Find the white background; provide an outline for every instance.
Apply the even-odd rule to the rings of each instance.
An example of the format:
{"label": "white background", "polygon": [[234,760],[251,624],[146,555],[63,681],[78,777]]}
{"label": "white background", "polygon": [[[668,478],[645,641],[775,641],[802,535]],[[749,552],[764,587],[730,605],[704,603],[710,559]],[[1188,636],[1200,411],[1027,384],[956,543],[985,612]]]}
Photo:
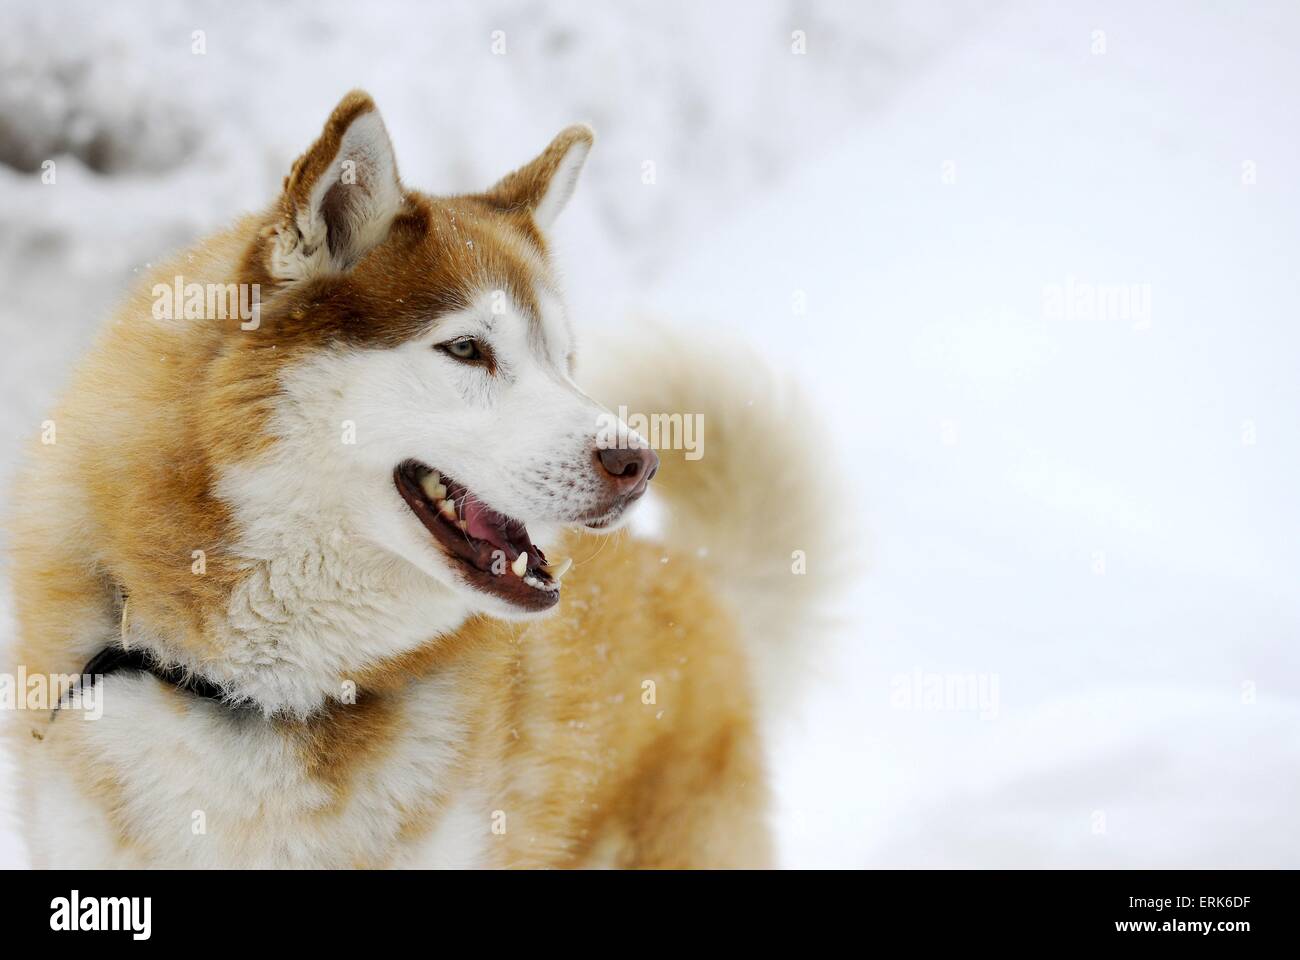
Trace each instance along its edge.
{"label": "white background", "polygon": [[[342,92],[364,86],[384,111],[406,182],[439,193],[480,188],[537,151],[568,121],[590,120],[600,140],[558,233],[572,309],[581,329],[638,337],[635,313],[741,331],[817,397],[836,441],[822,464],[850,476],[858,550],[840,561],[853,573],[833,637],[808,643],[809,696],[784,719],[773,749],[782,863],[797,866],[1300,866],[1300,708],[1297,481],[1300,477],[1300,236],[1300,8],[1286,3],[747,3],[699,5],[661,2],[634,4],[298,4],[268,12],[213,4],[7,6],[0,36],[0,470],[6,482],[82,345],[139,268],[242,212],[265,204]],[[996,680],[997,711],[901,708],[898,683],[915,675]],[[1109,312],[1053,315],[1047,291],[1069,282],[1148,289],[1150,321]],[[0,756],[0,866],[21,865],[25,854],[4,808],[12,775]],[[58,183],[44,186],[29,168],[55,158]],[[791,53],[792,31],[806,32],[807,54]],[[505,31],[506,55],[492,55],[492,31]],[[192,54],[192,31],[204,30],[206,54]]]}

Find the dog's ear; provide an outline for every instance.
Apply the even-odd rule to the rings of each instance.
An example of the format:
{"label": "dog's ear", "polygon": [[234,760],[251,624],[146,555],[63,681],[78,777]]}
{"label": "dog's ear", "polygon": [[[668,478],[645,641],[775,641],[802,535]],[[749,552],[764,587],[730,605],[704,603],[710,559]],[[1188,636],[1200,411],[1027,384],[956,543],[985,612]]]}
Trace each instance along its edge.
{"label": "dog's ear", "polygon": [[544,231],[550,228],[572,195],[582,168],[594,140],[593,130],[585,124],[575,124],[561,131],[537,158],[502,179],[484,195],[489,202],[504,209],[525,209],[529,211],[537,227]]}
{"label": "dog's ear", "polygon": [[371,97],[362,91],[351,91],[337,105],[316,142],[295,163],[284,184],[268,267],[275,277],[287,280],[305,279],[320,273],[346,271],[384,238],[404,199],[390,139]]}

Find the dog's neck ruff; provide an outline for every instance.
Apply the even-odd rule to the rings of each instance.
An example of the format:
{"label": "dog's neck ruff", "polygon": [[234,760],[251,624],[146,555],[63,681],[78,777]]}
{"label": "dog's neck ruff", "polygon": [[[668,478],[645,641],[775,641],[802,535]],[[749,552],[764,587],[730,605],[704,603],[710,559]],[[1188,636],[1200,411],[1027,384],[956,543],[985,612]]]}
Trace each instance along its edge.
{"label": "dog's neck ruff", "polygon": [[83,677],[127,672],[148,673],[166,685],[227,707],[255,709],[265,717],[305,721],[327,709],[335,698],[354,691],[366,670],[455,632],[474,611],[413,567],[373,552],[337,533],[330,539],[307,537],[269,560],[250,565],[249,574],[231,596],[225,617],[217,619],[218,641],[225,654],[198,660],[170,638],[131,616],[129,592],[119,583],[115,588],[119,630],[83,669]]}

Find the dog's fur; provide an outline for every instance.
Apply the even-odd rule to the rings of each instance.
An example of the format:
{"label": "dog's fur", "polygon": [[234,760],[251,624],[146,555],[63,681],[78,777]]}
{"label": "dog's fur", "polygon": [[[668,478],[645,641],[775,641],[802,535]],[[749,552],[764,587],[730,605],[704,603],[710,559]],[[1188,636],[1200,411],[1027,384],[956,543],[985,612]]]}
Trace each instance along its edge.
{"label": "dog's fur", "polygon": [[[825,535],[816,493],[795,485],[796,465],[813,462],[791,410],[743,357],[724,362],[650,332],[629,366],[598,371],[615,385],[607,399],[641,410],[703,413],[708,435],[700,461],[662,450],[665,544],[582,531],[587,519],[618,520],[592,449],[600,406],[573,383],[574,345],[548,255],[546,232],[569,198],[593,138],[587,127],[569,127],[536,159],[481,195],[434,199],[402,186],[382,119],[365,93],[342,100],[316,143],[293,167],[278,202],[162,266],[133,293],[94,345],[54,417],[56,442],[36,446],[15,490],[11,528],[21,663],[28,673],[74,674],[97,652],[118,641],[221,685],[228,702],[205,699],[139,671],[103,678],[104,717],[90,723],[71,710],[18,714],[22,808],[34,862],[43,866],[744,866],[770,863],[764,767],[757,731],[750,636],[785,647],[812,603],[813,580],[790,573],[793,550],[816,557]],[[393,466],[414,456],[452,474],[500,513],[527,522],[535,540],[576,558],[551,615],[534,616],[466,581],[394,488]],[[180,275],[188,282],[261,284],[260,324],[154,318],[150,290]],[[467,366],[434,348],[461,335],[491,344],[491,363]]]}

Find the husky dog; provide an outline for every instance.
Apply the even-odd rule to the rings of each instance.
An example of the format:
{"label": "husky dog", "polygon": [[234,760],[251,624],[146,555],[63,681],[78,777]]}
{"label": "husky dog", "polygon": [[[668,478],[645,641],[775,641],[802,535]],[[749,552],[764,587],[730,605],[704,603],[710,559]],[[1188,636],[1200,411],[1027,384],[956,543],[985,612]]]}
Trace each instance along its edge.
{"label": "husky dog", "polygon": [[[792,566],[815,561],[827,534],[814,487],[818,453],[796,411],[749,358],[648,330],[623,366],[602,365],[611,403],[702,417],[708,433],[702,456],[658,453],[575,384],[575,343],[548,251],[547,233],[570,198],[594,137],[587,126],[569,126],[535,159],[480,194],[434,198],[403,186],[383,120],[364,92],[342,99],[315,143],[292,167],[275,204],[160,266],[130,295],[92,347],[17,482],[10,523],[19,633],[15,666],[30,676],[85,676],[54,705],[14,712],[24,827],[36,866],[325,867],[695,867],[768,865],[772,858],[754,680],[806,624],[820,580]],[[663,502],[663,542],[610,536],[650,487]],[[251,309],[210,310],[213,288]],[[77,707],[94,693],[94,715]]]}

